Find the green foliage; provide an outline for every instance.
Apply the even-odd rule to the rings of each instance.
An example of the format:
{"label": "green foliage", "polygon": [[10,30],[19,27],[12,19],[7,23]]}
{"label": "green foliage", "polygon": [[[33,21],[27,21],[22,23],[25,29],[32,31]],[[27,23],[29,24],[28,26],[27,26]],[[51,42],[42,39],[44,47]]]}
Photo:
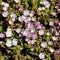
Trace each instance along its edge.
{"label": "green foliage", "polygon": [[4,27],[0,26],[0,33],[3,32],[3,28]]}

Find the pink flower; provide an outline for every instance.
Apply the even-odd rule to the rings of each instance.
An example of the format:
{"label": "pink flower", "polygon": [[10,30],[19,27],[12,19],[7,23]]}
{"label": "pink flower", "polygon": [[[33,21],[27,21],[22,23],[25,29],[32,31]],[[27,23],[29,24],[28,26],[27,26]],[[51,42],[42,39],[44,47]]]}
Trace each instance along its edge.
{"label": "pink flower", "polygon": [[35,21],[36,30],[37,29],[44,29],[44,27],[39,21]]}
{"label": "pink flower", "polygon": [[42,28],[41,27],[40,22],[36,21],[35,24],[35,25],[37,28],[38,29]]}
{"label": "pink flower", "polygon": [[35,26],[40,26],[40,22],[36,21],[35,22]]}
{"label": "pink flower", "polygon": [[1,33],[0,34],[0,38],[4,38],[5,36],[5,34]]}
{"label": "pink flower", "polygon": [[28,23],[28,17],[22,15],[22,20],[26,23]]}
{"label": "pink flower", "polygon": [[24,8],[22,4],[19,8],[19,9],[21,12]]}
{"label": "pink flower", "polygon": [[56,32],[56,27],[55,26],[51,29],[53,33],[55,30]]}
{"label": "pink flower", "polygon": [[31,30],[34,29],[34,25],[30,22],[28,22],[27,27],[27,28]]}
{"label": "pink flower", "polygon": [[60,27],[60,22],[59,25]]}
{"label": "pink flower", "polygon": [[59,53],[60,53],[60,49],[57,49],[56,52]]}
{"label": "pink flower", "polygon": [[56,12],[52,12],[51,15],[56,16]]}
{"label": "pink flower", "polygon": [[55,20],[55,23],[58,24],[59,22],[59,20]]}
{"label": "pink flower", "polygon": [[56,9],[58,10],[59,13],[60,11],[60,9]]}
{"label": "pink flower", "polygon": [[32,35],[32,39],[37,39],[38,38],[37,33],[33,33]]}
{"label": "pink flower", "polygon": [[29,39],[32,38],[32,33],[30,32],[28,32],[27,36],[25,37]]}
{"label": "pink flower", "polygon": [[53,45],[53,41],[48,41],[48,45]]}
{"label": "pink flower", "polygon": [[25,17],[25,18],[24,22],[27,23],[28,23],[28,17]]}

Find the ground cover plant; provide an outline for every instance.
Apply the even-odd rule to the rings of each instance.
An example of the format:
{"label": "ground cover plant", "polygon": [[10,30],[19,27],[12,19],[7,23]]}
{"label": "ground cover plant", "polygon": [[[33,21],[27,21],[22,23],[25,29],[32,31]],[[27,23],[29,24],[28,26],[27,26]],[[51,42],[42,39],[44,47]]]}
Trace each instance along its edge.
{"label": "ground cover plant", "polygon": [[0,0],[0,60],[60,60],[60,0]]}

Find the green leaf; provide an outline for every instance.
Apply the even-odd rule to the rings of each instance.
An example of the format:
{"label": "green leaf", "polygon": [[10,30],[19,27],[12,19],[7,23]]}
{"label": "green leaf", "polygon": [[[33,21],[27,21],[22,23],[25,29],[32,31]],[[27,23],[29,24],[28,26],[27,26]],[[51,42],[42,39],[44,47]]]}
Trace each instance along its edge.
{"label": "green leaf", "polygon": [[54,6],[51,6],[50,12],[53,12],[54,10]]}
{"label": "green leaf", "polygon": [[3,32],[3,28],[4,27],[0,26],[0,33]]}
{"label": "green leaf", "polygon": [[44,24],[47,25],[48,23],[49,22],[45,21]]}
{"label": "green leaf", "polygon": [[50,38],[48,36],[46,39],[46,42],[50,41]]}
{"label": "green leaf", "polygon": [[13,7],[13,2],[10,2],[10,6]]}

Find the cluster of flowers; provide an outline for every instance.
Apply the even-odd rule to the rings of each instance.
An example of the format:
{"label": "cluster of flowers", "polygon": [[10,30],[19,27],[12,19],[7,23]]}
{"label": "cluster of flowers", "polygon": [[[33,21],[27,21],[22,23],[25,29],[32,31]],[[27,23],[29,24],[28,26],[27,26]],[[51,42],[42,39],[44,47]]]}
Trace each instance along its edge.
{"label": "cluster of flowers", "polygon": [[[41,14],[39,15],[41,16],[37,16],[36,12],[33,10],[25,9],[25,11],[23,5],[20,5],[17,11],[20,11],[18,12],[23,14],[18,16],[15,11],[11,11],[9,10],[11,7],[9,3],[5,2],[2,1],[2,10],[1,14],[3,18],[2,19],[4,18],[6,20],[4,20],[6,23],[7,27],[6,31],[0,32],[0,38],[5,40],[3,41],[0,41],[0,44],[3,44],[4,41],[4,46],[3,49],[5,46],[5,50],[7,48],[9,48],[8,51],[14,47],[19,46],[22,44],[23,46],[22,52],[23,52],[25,48],[27,49],[27,47],[26,48],[25,46],[26,43],[27,45],[28,46],[30,45],[32,47],[28,47],[29,48],[28,50],[31,50],[27,53],[26,53],[27,55],[30,51],[31,52],[35,54],[35,52],[37,57],[33,58],[35,57],[30,57],[31,53],[29,54],[29,58],[32,60],[32,59],[35,60],[40,60],[38,59],[45,60],[51,60],[52,58],[50,56],[51,52],[53,54],[57,52],[58,53],[60,53],[60,50],[58,46],[57,48],[59,49],[54,49],[53,45],[56,43],[56,44],[60,43],[60,20],[57,18],[56,19],[57,14],[55,11],[50,12],[50,13],[54,19],[54,17],[56,18],[53,22],[53,20],[49,21],[48,26],[49,24],[49,28],[45,27],[47,26],[43,24],[45,23],[43,23],[37,18],[40,17],[43,15],[41,12],[43,11],[44,14],[44,10],[47,9],[49,9],[51,5],[50,2],[53,2],[52,1],[52,0],[49,2],[50,1],[45,0],[41,0],[39,4],[40,4],[40,5],[37,10],[40,11]],[[23,56],[24,58],[24,55],[27,50],[26,51],[22,54],[20,50],[18,49],[17,51],[19,50],[19,53],[15,54],[17,55],[21,54],[21,58]],[[18,4],[23,1],[18,0],[14,0],[15,5],[16,4]],[[55,8],[59,13],[60,10],[56,5]],[[44,17],[48,15],[47,12]],[[22,27],[18,27],[22,25],[24,27],[20,28]],[[22,43],[19,43],[19,42],[21,39]],[[37,50],[39,52],[36,52],[36,48]],[[1,25],[3,25],[2,24],[0,22],[0,24]],[[0,28],[1,29],[3,28],[1,28],[2,27],[0,26]],[[16,34],[18,35],[16,38]],[[11,50],[10,54],[12,52]],[[20,59],[23,60],[23,58]],[[21,50],[21,47],[20,48]],[[43,50],[40,50],[41,49]],[[13,54],[14,56],[14,53]]]}
{"label": "cluster of flowers", "polygon": [[48,1],[44,0],[40,2],[41,5],[45,5],[42,7],[37,8],[40,10],[45,10],[45,8],[49,8],[50,7],[50,3]]}

